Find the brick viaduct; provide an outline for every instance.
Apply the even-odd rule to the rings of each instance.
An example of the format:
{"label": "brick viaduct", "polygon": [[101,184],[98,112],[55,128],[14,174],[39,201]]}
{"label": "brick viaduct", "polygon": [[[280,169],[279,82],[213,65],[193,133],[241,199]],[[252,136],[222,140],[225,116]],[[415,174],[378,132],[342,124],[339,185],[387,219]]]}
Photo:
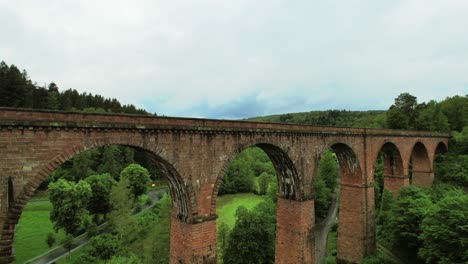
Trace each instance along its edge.
{"label": "brick viaduct", "polygon": [[171,228],[170,263],[216,263],[216,197],[223,175],[236,155],[248,147],[257,146],[264,150],[273,163],[276,171],[278,184],[276,263],[315,263],[314,218],[314,178],[319,160],[324,151],[330,148],[335,151],[340,167],[341,184],[337,260],[342,263],[357,263],[363,256],[375,252],[374,165],[379,153],[383,153],[385,168],[385,187],[395,194],[402,185],[409,184],[412,169],[412,183],[424,186],[431,185],[433,178],[433,164],[435,152],[447,150],[449,135],[444,133],[311,126],[186,118],[90,114],[0,108],[0,224],[3,228],[0,239],[0,263],[10,263],[14,261],[13,243],[15,228],[25,205],[38,186],[59,166],[75,155],[92,148],[110,144],[124,145],[149,152],[170,181],[173,202]]}

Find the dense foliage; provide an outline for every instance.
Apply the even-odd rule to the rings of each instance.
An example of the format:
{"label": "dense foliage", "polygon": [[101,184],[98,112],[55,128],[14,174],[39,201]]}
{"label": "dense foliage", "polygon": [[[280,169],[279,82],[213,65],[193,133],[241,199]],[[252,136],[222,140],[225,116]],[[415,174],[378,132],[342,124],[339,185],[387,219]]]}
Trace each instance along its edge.
{"label": "dense foliage", "polygon": [[[257,147],[252,147],[244,150],[233,160],[222,179],[222,183],[219,190],[219,195],[248,192],[252,192],[253,191],[265,194],[271,182],[275,182],[276,180],[273,164],[265,152]],[[257,188],[257,177],[260,181]]]}
{"label": "dense foliage", "polygon": [[31,81],[26,71],[21,71],[14,65],[8,66],[3,60],[0,64],[0,107],[7,107],[58,110],[107,113],[148,114],[144,109],[138,109],[133,105],[123,105],[116,99],[105,98],[99,95],[94,95],[85,92],[80,94],[76,89],[69,89],[64,91],[60,91],[56,84],[52,82],[46,87],[42,87]]}
{"label": "dense foliage", "polygon": [[49,185],[49,197],[53,207],[50,217],[51,221],[54,222],[54,229],[57,230],[61,227],[68,234],[76,235],[79,231],[89,212],[86,209],[90,198],[92,194],[90,185],[85,181],[80,181],[77,183],[67,181],[63,179],[59,179],[58,181]]}
{"label": "dense foliage", "polygon": [[148,184],[150,180],[150,176],[147,169],[138,164],[131,164],[121,171],[120,176],[121,179],[126,179],[129,181],[129,185],[130,191],[133,197],[137,198],[141,195],[147,192]]}
{"label": "dense foliage", "polygon": [[224,246],[225,250],[223,253],[223,263],[228,264],[234,264],[243,263],[247,264],[254,263],[274,263],[275,249],[276,206],[272,201],[268,200],[261,203],[251,211],[242,206],[237,209],[236,216],[237,218],[235,226],[229,234]]}
{"label": "dense foliage", "polygon": [[110,200],[110,196],[111,190],[114,184],[115,184],[115,180],[110,176],[111,175],[107,173],[100,175],[91,175],[84,180],[90,185],[91,189],[91,196],[88,203],[87,210],[92,214],[101,214],[105,215],[111,211],[112,207]]}
{"label": "dense foliage", "polygon": [[338,163],[335,155],[331,150],[327,150],[323,155],[319,163],[318,167],[318,171],[315,180],[315,215],[317,220],[326,216],[331,203],[332,195],[335,191],[335,188],[337,184],[338,173]]}
{"label": "dense foliage", "polygon": [[[417,104],[417,98],[408,94],[400,94],[387,113],[387,127],[392,128],[439,131],[452,130],[453,137],[449,142],[450,147],[447,153],[437,155],[434,166],[435,178],[434,185],[430,188],[420,188],[413,186],[407,186],[402,188],[398,197],[394,198],[387,191],[383,192],[377,216],[377,234],[379,242],[389,248],[402,257],[414,263],[464,263],[468,261],[466,250],[467,240],[466,225],[468,212],[466,186],[468,186],[468,96],[458,96],[450,97],[440,102],[431,101],[427,103]],[[380,178],[380,174],[376,172],[376,180]]]}

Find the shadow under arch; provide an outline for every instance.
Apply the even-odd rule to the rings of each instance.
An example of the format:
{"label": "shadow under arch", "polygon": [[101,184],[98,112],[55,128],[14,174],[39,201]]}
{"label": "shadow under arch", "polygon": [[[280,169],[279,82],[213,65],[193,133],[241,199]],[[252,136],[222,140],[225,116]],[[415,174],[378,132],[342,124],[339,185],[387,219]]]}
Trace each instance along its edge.
{"label": "shadow under arch", "polygon": [[[397,146],[392,142],[385,142],[380,149],[375,158],[374,167],[380,156],[383,160],[383,186],[378,186],[381,193],[384,190],[380,188],[382,187],[389,191],[394,195],[398,194],[400,188],[406,185],[409,185],[409,176],[405,174],[403,159],[402,160],[401,154]],[[375,195],[380,197],[383,193],[375,194]],[[374,171],[375,176],[376,171]],[[380,182],[377,184],[381,184]]]}
{"label": "shadow under arch", "polygon": [[438,154],[443,154],[447,152],[448,152],[448,146],[443,142],[439,142],[436,147],[435,150],[434,156],[436,156]]}
{"label": "shadow under arch", "polygon": [[330,148],[336,155],[339,165],[340,174],[340,178],[341,184],[358,184],[362,182],[362,170],[360,164],[359,159],[355,152],[351,147],[346,144],[342,143],[336,143],[332,145],[331,144]]}
{"label": "shadow under arch", "polygon": [[164,157],[163,150],[157,147],[149,147],[124,143],[120,143],[97,141],[87,145],[73,146],[63,151],[34,171],[30,181],[26,183],[22,191],[14,200],[9,203],[7,215],[2,230],[0,241],[0,254],[2,254],[2,262],[6,261],[7,263],[14,262],[14,255],[13,244],[16,226],[20,218],[24,208],[36,190],[42,182],[46,180],[48,176],[60,166],[77,155],[91,149],[111,145],[116,145],[128,147],[138,151],[149,153],[157,168],[168,178],[172,202],[172,209],[179,219],[186,222],[190,221],[192,216],[191,212],[196,208],[195,199],[190,199],[192,194],[189,189],[184,185],[181,177],[174,166]]}
{"label": "shadow under arch", "polygon": [[268,156],[272,163],[276,173],[278,188],[278,196],[282,198],[294,200],[302,200],[302,194],[301,181],[296,168],[293,162],[287,153],[279,147],[270,143],[263,143],[255,143],[242,145],[235,149],[228,159],[226,160],[219,173],[216,180],[216,183],[213,189],[210,215],[216,215],[216,210],[217,196],[224,176],[233,161],[241,152],[250,147],[257,147],[263,150]]}
{"label": "shadow under arch", "polygon": [[411,153],[410,159],[411,167],[411,171],[410,182],[415,185],[425,187],[431,186],[434,178],[434,176],[428,151],[425,145],[421,142],[417,142],[413,147]]}

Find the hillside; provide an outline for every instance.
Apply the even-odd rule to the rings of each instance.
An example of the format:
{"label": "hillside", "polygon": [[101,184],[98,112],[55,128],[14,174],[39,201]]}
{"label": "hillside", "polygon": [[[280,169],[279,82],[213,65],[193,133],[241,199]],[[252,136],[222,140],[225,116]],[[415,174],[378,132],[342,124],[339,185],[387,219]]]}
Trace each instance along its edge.
{"label": "hillside", "polygon": [[324,111],[316,111],[281,114],[257,117],[245,119],[251,121],[289,123],[298,124],[317,125],[345,127],[369,127],[378,128],[383,126],[386,111],[379,110],[363,111],[333,110],[328,110]]}

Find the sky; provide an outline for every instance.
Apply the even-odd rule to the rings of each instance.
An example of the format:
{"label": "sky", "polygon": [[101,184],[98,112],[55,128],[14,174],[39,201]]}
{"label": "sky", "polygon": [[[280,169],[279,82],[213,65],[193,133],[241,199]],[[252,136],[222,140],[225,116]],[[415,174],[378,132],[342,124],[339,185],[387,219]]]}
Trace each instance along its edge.
{"label": "sky", "polygon": [[419,102],[444,99],[448,96],[468,94],[468,0],[401,0],[382,1],[330,0],[324,1],[302,0],[166,0],[135,0],[129,1],[109,0],[40,0],[0,0],[0,60],[27,70],[31,79],[42,86],[54,81],[62,91],[69,88],[114,98],[125,104],[131,103],[150,112],[168,116],[219,118],[241,118],[281,113],[334,109],[359,110],[387,110],[399,93],[408,92],[417,97]]}

